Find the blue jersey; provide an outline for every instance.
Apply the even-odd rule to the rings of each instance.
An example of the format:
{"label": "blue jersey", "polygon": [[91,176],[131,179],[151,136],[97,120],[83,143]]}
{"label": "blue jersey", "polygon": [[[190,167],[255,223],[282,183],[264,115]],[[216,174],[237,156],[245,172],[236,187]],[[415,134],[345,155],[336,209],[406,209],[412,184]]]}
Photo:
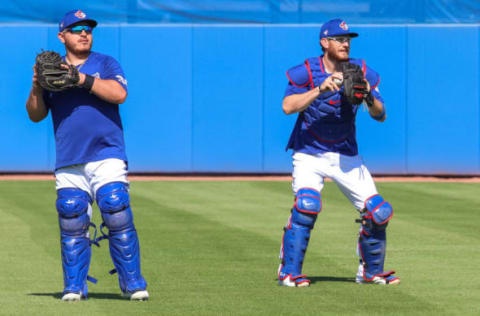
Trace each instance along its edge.
{"label": "blue jersey", "polygon": [[[56,169],[77,164],[81,164],[111,158],[116,158],[127,161],[122,126],[118,104],[112,104],[105,101],[83,88],[78,87],[59,92],[52,92],[45,90],[43,96],[45,104],[52,114],[56,146]],[[125,90],[127,90],[127,83],[122,68],[114,58],[100,53],[91,52],[84,64],[77,66],[80,72],[102,79],[113,79],[120,83]]]}
{"label": "blue jersey", "polygon": [[[309,107],[299,114],[286,149],[292,149],[296,152],[301,152],[309,154],[315,154],[325,152],[335,152],[350,156],[358,155],[358,149],[356,138],[355,118],[359,105],[351,105],[343,95],[343,87],[337,92],[325,92],[315,99]],[[284,97],[294,94],[300,94],[321,85],[330,74],[326,72],[322,56],[307,59],[304,64],[292,68],[287,71],[289,81]],[[383,100],[380,95],[378,89],[380,78],[377,73],[365,65],[365,61],[358,59],[350,59],[350,63],[358,65],[362,68],[364,75],[371,87],[373,96],[383,103]]]}

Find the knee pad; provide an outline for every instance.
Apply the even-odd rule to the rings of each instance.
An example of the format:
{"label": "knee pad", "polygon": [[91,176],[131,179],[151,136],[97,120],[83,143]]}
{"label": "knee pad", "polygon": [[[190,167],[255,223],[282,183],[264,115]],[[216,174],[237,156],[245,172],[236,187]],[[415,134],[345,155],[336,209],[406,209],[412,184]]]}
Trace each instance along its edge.
{"label": "knee pad", "polygon": [[296,195],[294,207],[300,212],[308,214],[317,214],[321,211],[322,207],[321,201],[321,197],[319,192],[313,189],[309,188],[302,188],[298,190]]}
{"label": "knee pad", "polygon": [[102,217],[106,225],[110,232],[116,232],[131,229],[133,229],[133,215],[130,208],[130,202],[127,184],[120,182],[113,182],[104,185],[96,191],[96,199],[102,215]]}
{"label": "knee pad", "polygon": [[369,198],[365,201],[365,208],[362,214],[362,218],[365,224],[364,225],[367,233],[374,230],[385,230],[388,223],[393,216],[393,209],[389,202],[384,201],[383,197],[377,194]]}
{"label": "knee pad", "polygon": [[380,195],[374,195],[365,201],[365,209],[362,215],[362,226],[359,239],[359,250],[364,267],[364,278],[367,282],[371,280],[376,276],[381,276],[385,274],[384,269],[384,264],[386,248],[386,227],[393,214],[393,210],[390,204],[383,199]]}
{"label": "knee pad", "polygon": [[290,221],[289,226],[294,226],[305,227],[309,229],[313,229],[315,221],[316,221],[317,215],[321,210],[321,197],[319,192],[313,189],[307,188],[302,188],[296,193],[295,203],[292,209],[292,213]]}
{"label": "knee pad", "polygon": [[302,188],[297,193],[296,200],[288,224],[284,229],[285,232],[283,238],[281,254],[282,263],[278,278],[283,279],[289,276],[293,279],[301,277],[301,272],[305,255],[310,237],[310,232],[313,228],[318,214],[321,210],[321,200],[320,193],[315,190],[307,188]]}
{"label": "knee pad", "polygon": [[86,236],[90,221],[88,214],[88,206],[92,201],[88,193],[82,190],[74,188],[65,188],[57,191],[57,195],[56,206],[59,217],[59,223],[62,235],[79,236]]}

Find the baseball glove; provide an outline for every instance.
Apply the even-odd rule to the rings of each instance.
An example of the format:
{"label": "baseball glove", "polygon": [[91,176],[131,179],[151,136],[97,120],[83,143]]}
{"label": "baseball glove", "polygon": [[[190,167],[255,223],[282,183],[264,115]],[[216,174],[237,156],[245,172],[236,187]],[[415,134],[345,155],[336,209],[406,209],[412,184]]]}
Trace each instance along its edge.
{"label": "baseball glove", "polygon": [[364,99],[368,94],[366,81],[365,83],[364,79],[363,72],[361,68],[357,65],[346,62],[342,64],[343,79],[344,91],[344,95],[349,103],[357,105],[362,103]]}
{"label": "baseball glove", "polygon": [[67,64],[61,57],[59,54],[53,51],[43,51],[36,56],[36,70],[38,83],[45,89],[55,92],[62,91],[77,86],[79,79],[79,73],[75,66]]}

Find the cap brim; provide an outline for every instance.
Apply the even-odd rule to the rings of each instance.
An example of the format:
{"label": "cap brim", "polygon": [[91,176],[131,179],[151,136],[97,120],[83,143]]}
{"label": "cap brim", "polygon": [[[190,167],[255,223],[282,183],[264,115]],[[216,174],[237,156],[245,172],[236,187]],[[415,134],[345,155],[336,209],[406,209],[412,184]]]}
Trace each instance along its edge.
{"label": "cap brim", "polygon": [[[83,20],[88,23],[89,23],[89,25],[93,28],[97,26],[97,22],[95,20],[87,19],[88,20]],[[358,34],[357,35],[358,37]]]}
{"label": "cap brim", "polygon": [[352,32],[348,32],[350,33],[331,34],[323,36],[320,36],[320,39],[324,38],[333,37],[343,37],[347,36],[352,38],[357,37],[358,37],[358,33]]}
{"label": "cap brim", "polygon": [[64,26],[64,29],[69,28],[76,25],[83,23],[86,23],[93,28],[97,26],[97,22],[95,20],[89,19],[85,19],[83,20],[77,21],[73,23],[69,24],[71,25]]}
{"label": "cap brim", "polygon": [[87,24],[93,28],[97,26],[97,22],[95,20],[89,19],[84,19],[86,20],[82,20],[75,23],[73,24],[85,23],[89,23]]}

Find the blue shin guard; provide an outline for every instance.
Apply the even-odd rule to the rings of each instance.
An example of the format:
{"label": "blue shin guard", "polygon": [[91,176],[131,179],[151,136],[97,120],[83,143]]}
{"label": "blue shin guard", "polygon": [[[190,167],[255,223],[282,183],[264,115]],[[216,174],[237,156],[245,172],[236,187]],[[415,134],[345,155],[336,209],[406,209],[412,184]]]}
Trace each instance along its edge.
{"label": "blue shin guard", "polygon": [[310,282],[302,272],[302,267],[310,236],[310,232],[313,228],[318,214],[321,210],[321,200],[320,193],[313,189],[307,188],[303,188],[297,191],[296,200],[288,224],[284,229],[284,233],[280,257],[282,261],[279,270],[278,277],[280,285],[295,286],[308,286]]}
{"label": "blue shin guard", "polygon": [[96,195],[97,203],[100,209],[105,225],[109,231],[108,237],[111,257],[118,275],[120,287],[123,293],[128,294],[145,290],[147,285],[141,273],[140,266],[140,252],[137,234],[133,221],[133,215],[130,206],[130,202],[127,184],[120,182],[113,182],[104,185],[97,191]]}
{"label": "blue shin guard", "polygon": [[84,191],[74,188],[65,188],[57,190],[57,196],[56,207],[58,212],[61,237],[61,248],[64,283],[64,290],[63,294],[74,293],[81,294],[85,299],[88,293],[87,284],[88,273],[91,256],[90,242],[88,236],[88,228],[90,224],[90,219],[88,215],[88,207],[92,202],[88,194]]}
{"label": "blue shin guard", "polygon": [[390,283],[398,283],[399,279],[393,275],[395,271],[384,272],[384,267],[386,244],[386,229],[388,222],[393,216],[393,210],[390,204],[384,200],[380,195],[375,195],[366,200],[365,206],[365,210],[362,214],[362,226],[359,238],[359,250],[361,257],[361,262],[363,265],[363,281],[367,282],[387,284]]}

